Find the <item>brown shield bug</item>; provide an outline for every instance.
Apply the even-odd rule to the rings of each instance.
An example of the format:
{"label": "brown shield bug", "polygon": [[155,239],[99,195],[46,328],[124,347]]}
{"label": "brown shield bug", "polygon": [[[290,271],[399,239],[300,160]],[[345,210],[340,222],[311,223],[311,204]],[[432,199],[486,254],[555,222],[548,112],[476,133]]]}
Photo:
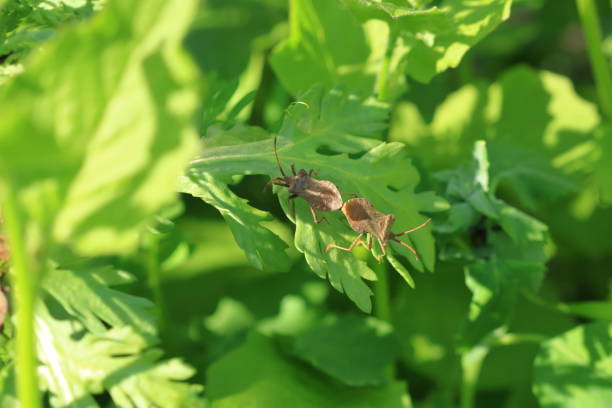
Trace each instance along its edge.
{"label": "brown shield bug", "polygon": [[350,246],[345,248],[334,244],[329,244],[326,249],[326,252],[334,248],[349,251],[359,244],[366,246],[362,239],[363,234],[370,234],[369,245],[366,247],[371,250],[373,236],[377,240],[382,252],[377,258],[379,264],[386,253],[385,248],[390,240],[394,241],[408,248],[415,256],[418,260],[418,256],[414,248],[396,238],[398,237],[419,230],[428,224],[432,220],[430,218],[420,225],[416,227],[400,233],[394,234],[391,229],[396,217],[392,214],[385,214],[377,211],[367,199],[361,198],[353,198],[345,203],[342,210],[352,229],[359,233],[356,239],[352,242]]}
{"label": "brown shield bug", "polygon": [[276,135],[274,138],[274,152],[278,166],[282,176],[273,178],[267,184],[272,184],[288,188],[290,194],[289,199],[300,197],[304,199],[308,202],[315,223],[318,224],[326,218],[319,219],[316,211],[336,211],[341,209],[343,205],[341,194],[336,185],[330,181],[326,180],[318,180],[312,177],[314,170],[310,169],[307,173],[304,168],[296,172],[295,165],[291,164],[292,175],[287,175],[284,171],[281,165],[278,157],[276,144],[277,140]]}

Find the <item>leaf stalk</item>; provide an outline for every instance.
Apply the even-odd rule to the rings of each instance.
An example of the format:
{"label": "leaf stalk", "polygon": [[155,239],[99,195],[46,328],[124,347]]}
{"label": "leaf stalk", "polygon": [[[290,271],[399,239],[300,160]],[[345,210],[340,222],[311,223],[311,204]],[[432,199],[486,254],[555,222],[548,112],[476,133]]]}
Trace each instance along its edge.
{"label": "leaf stalk", "polygon": [[576,4],[582,27],[584,32],[597,91],[600,102],[600,106],[602,111],[608,120],[612,119],[612,81],[611,70],[603,52],[603,46],[601,28],[599,22],[599,18],[596,6],[593,0],[576,0]]}
{"label": "leaf stalk", "polygon": [[41,408],[37,371],[36,338],[34,323],[34,310],[37,298],[40,275],[33,266],[28,255],[25,241],[23,219],[19,212],[15,195],[10,190],[4,200],[3,212],[10,251],[11,277],[15,300],[17,321],[16,328],[16,377],[17,395],[22,408]]}
{"label": "leaf stalk", "polygon": [[153,296],[155,303],[155,312],[159,331],[163,333],[167,326],[166,309],[165,299],[162,288],[161,277],[161,273],[159,261],[159,237],[155,234],[149,232],[146,237],[148,242],[146,255],[147,275],[148,284]]}

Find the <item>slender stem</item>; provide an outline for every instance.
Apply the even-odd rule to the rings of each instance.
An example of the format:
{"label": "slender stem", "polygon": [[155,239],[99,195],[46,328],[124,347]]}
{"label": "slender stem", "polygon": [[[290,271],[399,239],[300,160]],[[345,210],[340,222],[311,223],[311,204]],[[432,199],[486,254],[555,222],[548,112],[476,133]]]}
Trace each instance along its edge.
{"label": "slender stem", "polygon": [[[389,291],[388,272],[387,263],[386,262],[379,264],[377,263],[373,268],[377,275],[377,280],[374,285],[375,307],[375,311],[377,318],[388,323],[392,324]],[[395,365],[391,365],[387,368],[386,373],[387,377],[391,380],[395,378]]]}
{"label": "slender stem", "polygon": [[378,75],[376,85],[377,100],[383,101],[387,100],[388,96],[388,88],[390,65],[396,38],[397,38],[394,32],[391,30],[389,33],[387,46],[381,68]]}
{"label": "slender stem", "polygon": [[162,289],[161,278],[161,272],[159,262],[159,238],[157,234],[151,233],[147,233],[147,248],[148,248],[146,256],[148,283],[154,299],[157,322],[160,332],[164,331],[167,323],[166,314],[165,300]]}
{"label": "slender stem", "polygon": [[377,281],[375,281],[375,311],[376,315],[379,319],[389,323],[391,323],[391,318],[389,294],[388,270],[385,262],[374,266],[374,268],[377,274]]}
{"label": "slender stem", "polygon": [[576,0],[576,3],[582,26],[586,39],[592,69],[602,110],[607,119],[612,119],[612,80],[610,67],[603,52],[602,37],[598,16],[597,8],[593,0]]}
{"label": "slender stem", "polygon": [[485,345],[477,345],[461,356],[461,363],[463,374],[463,378],[461,398],[461,408],[473,408],[474,406],[477,384],[483,362],[489,351],[489,347]]}
{"label": "slender stem", "polygon": [[36,303],[39,275],[30,262],[30,258],[27,252],[23,228],[23,221],[17,209],[17,203],[13,194],[9,191],[5,198],[3,211],[10,251],[11,267],[11,276],[13,284],[16,307],[17,322],[16,333],[16,359],[17,393],[22,408],[39,408],[41,405],[37,373],[36,341],[34,323],[34,308]]}
{"label": "slender stem", "polygon": [[492,347],[500,344],[499,339],[507,335],[507,326],[501,326],[494,330],[477,344],[474,345],[467,349],[460,352],[461,356],[461,366],[463,374],[463,379],[461,395],[461,408],[473,408],[474,406],[478,380],[483,362]]}

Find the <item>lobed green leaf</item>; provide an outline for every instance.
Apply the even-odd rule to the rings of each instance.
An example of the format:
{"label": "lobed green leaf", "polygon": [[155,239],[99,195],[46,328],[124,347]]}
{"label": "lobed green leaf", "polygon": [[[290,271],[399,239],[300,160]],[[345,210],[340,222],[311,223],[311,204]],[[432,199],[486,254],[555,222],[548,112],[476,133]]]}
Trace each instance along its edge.
{"label": "lobed green leaf", "polygon": [[155,335],[156,331],[154,319],[151,313],[153,305],[149,300],[131,295],[111,288],[109,286],[131,283],[134,279],[132,275],[124,271],[117,270],[111,266],[94,267],[87,266],[70,269],[66,267],[49,269],[45,275],[42,285],[43,290],[62,306],[64,310],[75,318],[90,332],[96,334],[104,333],[108,326],[114,327],[129,326],[143,335]]}
{"label": "lobed green leaf", "polygon": [[[447,207],[431,193],[415,193],[414,189],[419,182],[418,174],[412,165],[402,144],[396,143],[385,144],[366,137],[383,128],[382,120],[386,115],[386,110],[379,105],[360,101],[352,96],[346,96],[336,91],[326,94],[315,88],[289,109],[278,136],[278,152],[281,162],[289,162],[300,168],[320,170],[317,178],[333,181],[342,192],[353,193],[370,200],[380,212],[396,214],[396,232],[407,229],[424,222],[425,217],[418,215],[419,211],[438,211]],[[370,290],[360,278],[372,279],[375,275],[366,265],[351,254],[341,251],[324,252],[327,245],[333,243],[345,246],[357,235],[350,230],[341,214],[325,214],[327,221],[315,226],[305,201],[298,199],[296,206],[296,227],[295,244],[297,249],[304,253],[309,266],[321,277],[328,277],[333,287],[344,292],[365,312],[371,309]],[[214,176],[225,177],[237,174],[265,174],[271,177],[279,176],[272,145],[272,140],[268,140],[207,149],[192,163],[192,170],[210,173]],[[418,262],[410,253],[407,260],[417,269],[433,269],[434,259],[433,239],[429,230],[425,229],[407,237],[422,259]],[[331,156],[318,153],[324,147],[338,153]],[[364,153],[361,157],[354,159],[345,153]],[[404,254],[404,248],[398,244],[392,247]],[[292,211],[284,204],[285,212],[292,218]],[[337,237],[346,237],[345,242]]]}
{"label": "lobed green leaf", "polygon": [[541,406],[545,408],[564,406],[586,406],[595,408],[608,406],[612,396],[612,324],[605,322],[597,322],[576,327],[543,343],[534,363],[534,392]]}
{"label": "lobed green leaf", "polygon": [[278,236],[260,223],[273,219],[269,214],[249,206],[245,200],[241,199],[231,192],[227,186],[217,180],[211,174],[191,170],[187,176],[182,176],[179,180],[179,191],[187,193],[199,198],[218,209],[230,228],[238,245],[244,250],[250,263],[260,270],[266,267],[276,270],[288,270],[290,263],[289,257],[284,251],[287,246]]}
{"label": "lobed green leaf", "polygon": [[194,153],[197,138],[192,121],[198,99],[197,73],[184,52],[181,44],[196,5],[195,1],[159,1],[143,3],[132,1],[109,1],[102,12],[88,23],[63,31],[34,55],[23,74],[15,77],[0,89],[0,104],[5,108],[0,121],[0,187],[4,194],[12,195],[34,236],[40,235],[42,242],[49,236],[57,243],[73,246],[77,252],[90,255],[121,252],[135,247],[139,231],[145,221],[175,197],[174,181]]}

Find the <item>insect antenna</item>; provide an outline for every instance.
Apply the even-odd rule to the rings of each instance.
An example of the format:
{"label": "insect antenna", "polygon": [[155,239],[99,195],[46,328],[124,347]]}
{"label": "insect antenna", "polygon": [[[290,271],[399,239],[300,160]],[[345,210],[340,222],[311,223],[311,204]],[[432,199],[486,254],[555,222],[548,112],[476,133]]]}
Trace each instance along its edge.
{"label": "insect antenna", "polygon": [[286,177],[286,175],[281,165],[277,152],[277,137],[275,134],[273,143],[274,145],[274,152],[277,164],[281,173],[283,177]]}

